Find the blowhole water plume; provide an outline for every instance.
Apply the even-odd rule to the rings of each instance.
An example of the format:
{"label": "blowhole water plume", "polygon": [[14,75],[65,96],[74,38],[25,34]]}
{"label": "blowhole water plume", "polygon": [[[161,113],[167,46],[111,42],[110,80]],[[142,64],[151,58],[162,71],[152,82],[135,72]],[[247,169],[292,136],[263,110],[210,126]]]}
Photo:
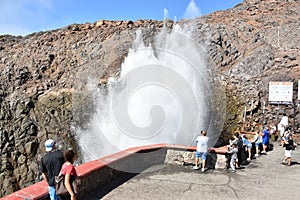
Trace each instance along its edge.
{"label": "blowhole water plume", "polygon": [[164,9],[164,19],[165,21],[168,17],[168,11],[165,7]]}
{"label": "blowhole water plume", "polygon": [[163,30],[157,35],[154,43],[150,46],[145,46],[143,39],[143,34],[141,30],[137,31],[135,40],[121,66],[120,76],[114,81],[110,81],[105,87],[98,87],[97,83],[89,91],[95,111],[91,115],[87,127],[76,127],[77,140],[81,148],[84,161],[92,160],[130,147],[161,143],[193,145],[194,140],[201,130],[207,130],[210,138],[210,147],[215,144],[221,132],[221,127],[215,124],[216,119],[222,127],[222,119],[215,117],[212,99],[214,95],[211,84],[211,78],[208,69],[205,49],[184,33],[189,31],[182,30],[177,24],[171,32]]}
{"label": "blowhole water plume", "polygon": [[189,4],[188,5],[188,6],[185,11],[183,18],[188,19],[193,19],[201,15],[200,9],[199,8],[196,4],[194,0],[191,0]]}

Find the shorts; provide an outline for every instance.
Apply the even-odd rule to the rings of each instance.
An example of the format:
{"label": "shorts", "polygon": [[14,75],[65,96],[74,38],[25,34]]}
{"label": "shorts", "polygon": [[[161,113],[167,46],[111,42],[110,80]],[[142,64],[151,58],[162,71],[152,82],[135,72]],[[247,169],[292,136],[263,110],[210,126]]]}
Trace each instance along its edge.
{"label": "shorts", "polygon": [[292,150],[285,150],[285,157],[291,158],[292,156]]}
{"label": "shorts", "polygon": [[260,144],[259,140],[258,142],[255,142],[255,146],[258,147]]}
{"label": "shorts", "polygon": [[267,145],[269,142],[269,140],[267,139],[265,140],[263,140],[262,143],[263,145]]}
{"label": "shorts", "polygon": [[202,157],[201,158],[202,160],[206,160],[207,154],[209,153],[205,152],[200,152],[196,151],[195,157],[198,158]]}
{"label": "shorts", "polygon": [[252,145],[253,144],[249,143],[245,145],[247,146],[246,147],[250,149],[252,149]]}

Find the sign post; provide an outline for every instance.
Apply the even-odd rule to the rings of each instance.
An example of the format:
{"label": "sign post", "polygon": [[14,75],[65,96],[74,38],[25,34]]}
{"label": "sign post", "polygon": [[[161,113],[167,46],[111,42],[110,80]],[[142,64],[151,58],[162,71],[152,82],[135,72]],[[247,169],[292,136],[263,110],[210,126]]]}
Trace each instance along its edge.
{"label": "sign post", "polygon": [[[298,110],[300,103],[300,78],[298,81],[298,97],[297,106],[295,102],[294,107],[294,132],[295,130],[296,124],[295,118],[295,114]],[[298,130],[296,130],[296,131],[300,131]]]}
{"label": "sign post", "polygon": [[300,78],[298,81],[298,106],[300,103]]}
{"label": "sign post", "polygon": [[242,130],[244,133],[245,129],[246,115],[246,104],[244,109],[243,116],[243,123]]}

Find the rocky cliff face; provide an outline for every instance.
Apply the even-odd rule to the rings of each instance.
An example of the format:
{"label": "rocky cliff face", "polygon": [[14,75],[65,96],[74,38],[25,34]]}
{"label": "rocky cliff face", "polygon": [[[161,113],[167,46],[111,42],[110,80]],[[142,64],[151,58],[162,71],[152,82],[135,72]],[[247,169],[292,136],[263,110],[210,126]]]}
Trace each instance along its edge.
{"label": "rocky cliff face", "polygon": [[[122,62],[133,42],[136,30],[142,29],[144,33],[144,40],[149,43],[153,40],[153,36],[164,27],[170,29],[174,25],[172,21],[162,22],[149,20],[145,21],[108,21],[102,20],[95,23],[75,24],[57,30],[36,33],[23,37],[17,37],[6,35],[0,36],[0,66],[1,70],[0,85],[0,150],[1,154],[0,171],[0,197],[40,180],[38,163],[44,152],[44,142],[48,137],[55,138],[62,149],[76,146],[72,124],[82,124],[89,119],[83,113],[94,108],[89,103],[89,97],[82,94],[77,94],[75,89],[81,80],[78,74],[88,73],[92,68],[96,68],[94,75],[100,82],[111,76],[117,76]],[[184,25],[188,23],[194,23],[193,36],[194,41],[207,44],[209,64],[221,75],[222,82],[226,90],[227,110],[226,122],[224,128],[224,135],[242,126],[242,118],[245,105],[248,113],[246,128],[250,129],[261,124],[276,123],[285,112],[290,118],[290,123],[300,126],[300,112],[291,105],[279,107],[267,104],[263,113],[263,101],[268,102],[268,81],[290,81],[294,83],[294,97],[296,102],[298,82],[300,78],[300,1],[292,1],[275,0],[271,1],[248,0],[227,11],[221,11],[189,21],[180,21],[179,24]],[[81,99],[82,103],[74,106],[74,98]]]}

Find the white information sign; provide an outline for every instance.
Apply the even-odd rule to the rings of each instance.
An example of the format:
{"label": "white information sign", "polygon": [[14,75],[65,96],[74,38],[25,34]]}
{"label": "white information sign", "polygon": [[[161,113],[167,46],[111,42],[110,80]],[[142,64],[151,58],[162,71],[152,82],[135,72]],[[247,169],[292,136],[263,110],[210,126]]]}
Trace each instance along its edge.
{"label": "white information sign", "polygon": [[269,82],[269,103],[272,104],[289,104],[293,102],[293,82]]}

